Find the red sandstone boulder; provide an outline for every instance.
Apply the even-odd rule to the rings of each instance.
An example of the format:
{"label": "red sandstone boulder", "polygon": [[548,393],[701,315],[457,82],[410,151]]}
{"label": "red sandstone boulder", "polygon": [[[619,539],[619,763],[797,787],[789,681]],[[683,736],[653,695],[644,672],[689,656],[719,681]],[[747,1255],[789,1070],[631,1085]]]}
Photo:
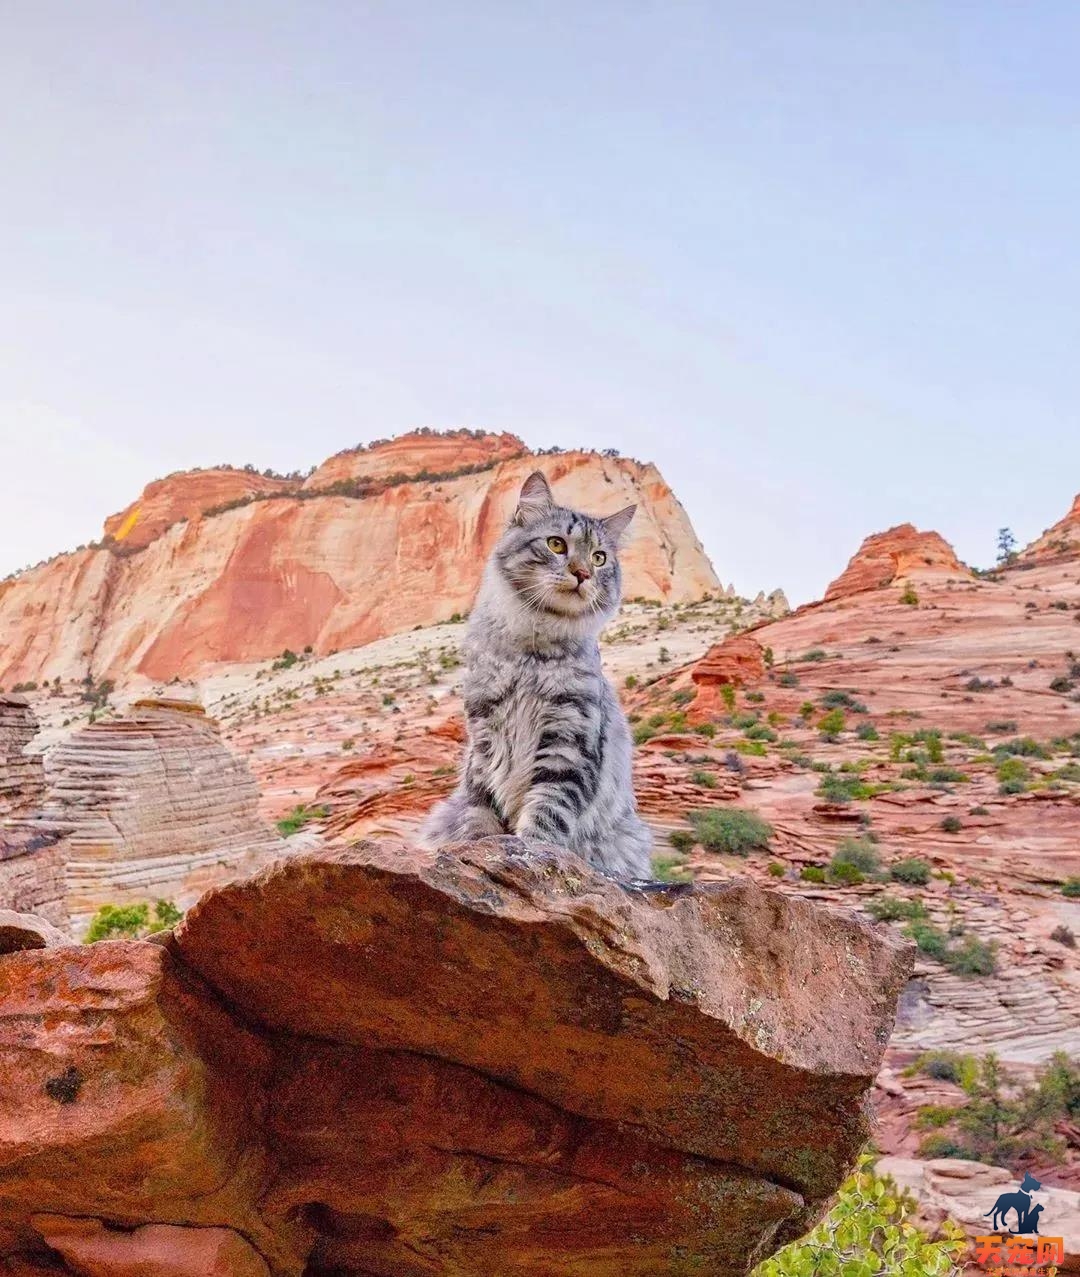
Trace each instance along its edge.
{"label": "red sandstone boulder", "polygon": [[864,1106],[910,965],[907,946],[852,919],[744,883],[631,891],[597,875],[572,856],[505,837],[458,848],[456,855],[368,845],[289,861],[203,898],[165,948],[133,941],[8,955],[0,968],[0,1271],[155,1277],[234,1273],[241,1277],[429,1277],[645,1277],[738,1274],[814,1220],[866,1136]]}

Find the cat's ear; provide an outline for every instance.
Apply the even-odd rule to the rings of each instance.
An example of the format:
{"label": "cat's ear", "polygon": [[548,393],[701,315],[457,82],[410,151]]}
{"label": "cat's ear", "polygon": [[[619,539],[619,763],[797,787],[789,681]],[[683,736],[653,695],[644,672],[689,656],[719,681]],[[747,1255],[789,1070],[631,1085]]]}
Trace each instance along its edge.
{"label": "cat's ear", "polygon": [[613,514],[602,519],[601,521],[606,533],[613,541],[617,543],[632,520],[637,508],[636,504],[632,504]]}
{"label": "cat's ear", "polygon": [[554,500],[548,483],[542,472],[534,471],[526,479],[520,492],[518,505],[512,520],[517,525],[523,525],[535,518],[554,505]]}

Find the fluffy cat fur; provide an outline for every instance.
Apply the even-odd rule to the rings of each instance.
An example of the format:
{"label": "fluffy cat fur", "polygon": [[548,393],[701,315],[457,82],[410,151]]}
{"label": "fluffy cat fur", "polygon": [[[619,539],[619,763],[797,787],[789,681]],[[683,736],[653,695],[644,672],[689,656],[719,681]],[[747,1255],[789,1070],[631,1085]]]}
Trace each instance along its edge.
{"label": "fluffy cat fur", "polygon": [[568,847],[609,875],[625,879],[650,877],[650,832],[637,815],[631,780],[632,743],[626,719],[601,667],[597,635],[618,610],[621,598],[619,542],[634,514],[634,505],[601,519],[556,504],[544,475],[536,471],[525,481],[515,514],[488,561],[466,633],[464,695],[468,741],[459,784],[450,798],[432,809],[421,836],[428,847],[507,832]]}

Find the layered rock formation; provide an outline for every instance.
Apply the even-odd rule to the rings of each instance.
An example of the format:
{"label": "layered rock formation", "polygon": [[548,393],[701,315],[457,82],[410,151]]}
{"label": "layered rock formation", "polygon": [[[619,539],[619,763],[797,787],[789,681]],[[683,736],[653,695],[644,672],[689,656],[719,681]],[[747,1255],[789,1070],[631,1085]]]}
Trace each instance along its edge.
{"label": "layered rock formation", "polygon": [[[565,854],[499,838],[443,855],[369,846],[297,861],[205,897],[166,947],[135,942],[9,955],[0,960],[0,1252],[24,1272],[312,1277],[521,1277],[737,1275],[814,1221],[866,1134],[864,1097],[880,1058],[909,961],[902,946],[851,920],[741,884],[722,889],[627,892]],[[144,1268],[165,1253],[173,1266]]]}
{"label": "layered rock formation", "polygon": [[65,920],[63,864],[56,831],[42,828],[37,818],[45,787],[42,756],[27,749],[37,730],[37,721],[27,700],[19,694],[0,695],[0,909],[39,914],[54,924]]}
{"label": "layered rock formation", "polygon": [[866,538],[841,575],[829,585],[824,600],[830,601],[868,590],[878,589],[903,579],[917,579],[930,575],[944,575],[969,578],[972,574],[957,558],[951,546],[936,531],[920,532],[909,522]]}
{"label": "layered rock formation", "polygon": [[[636,500],[640,507],[624,557],[627,595],[685,601],[719,588],[719,582],[681,507],[654,466],[585,452],[534,457],[513,436],[412,436],[333,458],[302,485],[237,471],[203,472],[152,484],[143,502],[109,521],[125,553],[108,546],[66,555],[0,586],[0,680],[123,678],[136,672],[165,681],[218,663],[254,661],[310,645],[321,652],[348,648],[469,610],[485,559],[507,521],[524,477],[539,465],[565,501],[605,514]],[[206,485],[220,483],[242,503],[209,517],[197,517],[196,506],[215,495]],[[253,500],[268,484],[278,499]]]}
{"label": "layered rock formation", "polygon": [[186,907],[207,888],[259,867],[284,850],[283,843],[258,816],[258,793],[246,765],[224,748],[217,725],[197,706],[183,701],[138,701],[125,717],[96,722],[74,734],[51,752],[48,761],[49,790],[44,813],[45,823],[65,832],[61,847],[66,877],[66,908],[77,931],[103,903],[135,903],[164,897]]}
{"label": "layered rock formation", "polygon": [[1019,557],[1021,562],[1028,563],[1052,560],[1080,558],[1080,494],[1078,494],[1067,514],[1024,549]]}
{"label": "layered rock formation", "polygon": [[0,693],[0,820],[35,808],[40,802],[44,789],[44,771],[41,755],[29,752],[28,747],[38,730],[36,718],[27,699],[21,695]]}

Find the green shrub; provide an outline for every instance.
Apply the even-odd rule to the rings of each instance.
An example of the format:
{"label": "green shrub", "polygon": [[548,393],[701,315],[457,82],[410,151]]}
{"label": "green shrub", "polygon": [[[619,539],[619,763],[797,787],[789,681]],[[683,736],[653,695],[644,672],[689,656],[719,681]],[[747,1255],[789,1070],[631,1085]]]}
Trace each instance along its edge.
{"label": "green shrub", "polygon": [[765,702],[765,693],[755,690],[745,692],[746,702],[758,704]]}
{"label": "green shrub", "polygon": [[700,843],[707,850],[746,856],[752,850],[767,847],[773,834],[772,826],[753,811],[734,807],[690,813],[689,819]]}
{"label": "green shrub", "polygon": [[625,677],[624,684],[625,688],[632,691],[638,684],[639,680],[637,675],[633,674],[630,674]]}
{"label": "green shrub", "polygon": [[1000,743],[994,746],[993,753],[1000,756],[1012,756],[1032,757],[1047,759],[1052,756],[1051,751],[1031,737],[1014,738],[1014,739]]}
{"label": "green shrub", "polygon": [[297,832],[312,821],[326,818],[330,813],[329,808],[322,806],[315,806],[309,807],[305,804],[299,804],[286,816],[277,822],[277,828],[282,837],[288,837]]}
{"label": "green shrub", "polygon": [[869,712],[865,704],[859,701],[852,693],[842,690],[830,690],[820,697],[820,706],[827,710],[839,708],[847,710],[853,713],[864,714]]}
{"label": "green shrub", "polygon": [[826,880],[826,871],[824,867],[812,865],[802,866],[800,873],[800,878],[805,881],[815,883],[824,883]]}
{"label": "green shrub", "polygon": [[669,843],[677,852],[684,853],[689,852],[696,844],[696,837],[691,830],[677,829],[669,832],[668,839]]}
{"label": "green shrub", "polygon": [[1074,898],[1080,897],[1080,877],[1069,877],[1063,883],[1060,890],[1065,897]]}
{"label": "green shrub", "polygon": [[948,784],[967,783],[970,778],[966,773],[955,768],[949,767],[937,767],[929,770],[926,775],[929,782],[937,785]]}
{"label": "green shrub", "polygon": [[1000,735],[1014,733],[1017,729],[1018,725],[1015,720],[993,720],[985,724],[985,731],[989,734],[995,734]]}
{"label": "green shrub", "polygon": [[918,596],[912,585],[908,582],[900,596],[900,603],[911,606],[917,606],[919,602]]}
{"label": "green shrub", "polygon": [[786,872],[786,866],[780,862],[772,861],[767,867],[767,871],[770,876],[777,878],[781,878],[785,876]]}
{"label": "green shrub", "polygon": [[879,734],[877,730],[872,723],[864,722],[858,725],[856,729],[856,734],[858,739],[866,741],[876,741],[880,739]]}
{"label": "green shrub", "polygon": [[731,683],[721,685],[720,690],[721,697],[729,713],[734,710],[736,702],[736,692],[735,688]]}
{"label": "green shrub", "polygon": [[846,837],[840,841],[830,863],[832,868],[842,865],[850,865],[865,877],[876,877],[880,872],[880,856],[874,844],[869,838]]}
{"label": "green shrub", "polygon": [[684,857],[677,855],[655,854],[652,859],[652,873],[655,880],[663,882],[675,883],[692,881],[693,875],[686,865]]}
{"label": "green shrub", "polygon": [[827,659],[827,654],[824,649],[818,648],[807,651],[800,659],[804,662],[818,663]]}
{"label": "green shrub", "polygon": [[997,775],[999,782],[999,793],[1006,794],[1012,794],[1024,792],[1031,777],[1030,768],[1019,758],[1009,756],[1002,760],[997,767]]}
{"label": "green shrub", "polygon": [[85,943],[91,943],[111,939],[136,939],[171,928],[182,919],[182,912],[169,900],[157,900],[151,915],[149,903],[122,906],[105,904],[95,913],[87,932]]}
{"label": "green shrub", "polygon": [[715,737],[717,729],[714,723],[710,722],[706,722],[696,726],[693,728],[694,732],[707,738],[711,738]]}
{"label": "green shrub", "polygon": [[717,784],[716,777],[711,773],[703,771],[696,771],[691,774],[690,779],[691,783],[699,787],[716,788]]}
{"label": "green shrub", "polygon": [[834,860],[830,865],[827,871],[827,879],[837,885],[859,885],[865,881],[865,876],[855,865],[842,861],[838,863]]}
{"label": "green shrub", "polygon": [[955,1224],[943,1224],[941,1240],[933,1240],[910,1222],[919,1207],[914,1197],[887,1176],[877,1176],[871,1169],[872,1157],[860,1157],[855,1174],[843,1184],[829,1213],[808,1235],[782,1248],[753,1271],[752,1277],[961,1277],[960,1259],[966,1249],[964,1234]]}
{"label": "green shrub", "polygon": [[799,686],[799,679],[793,672],[787,671],[780,675],[777,681],[778,685],[785,688],[790,688]]}
{"label": "green shrub", "polygon": [[996,969],[996,959],[997,945],[992,942],[986,942],[973,934],[968,933],[964,935],[956,945],[950,948],[946,956],[946,965],[958,974],[965,975],[980,976],[993,974]]}
{"label": "green shrub", "polygon": [[842,710],[838,708],[829,711],[819,720],[818,727],[823,739],[834,742],[844,730],[846,725],[845,715]]}
{"label": "green shrub", "polygon": [[946,816],[940,823],[940,828],[945,832],[952,834],[959,833],[963,827],[962,823],[958,817],[954,816]]}
{"label": "green shrub", "polygon": [[907,858],[896,862],[890,867],[890,875],[894,880],[910,885],[923,886],[927,885],[930,879],[930,865],[920,858]]}
{"label": "green shrub", "polygon": [[919,900],[910,900],[900,897],[884,894],[866,902],[864,906],[868,913],[877,921],[911,920],[924,917],[926,913],[925,907]]}
{"label": "green shrub", "polygon": [[815,792],[819,796],[831,803],[844,804],[854,801],[867,799],[891,787],[887,785],[878,785],[866,783],[857,773],[847,773],[825,772]]}
{"label": "green shrub", "polygon": [[745,729],[744,734],[747,739],[774,742],[777,740],[777,733],[765,724],[756,722]]}

